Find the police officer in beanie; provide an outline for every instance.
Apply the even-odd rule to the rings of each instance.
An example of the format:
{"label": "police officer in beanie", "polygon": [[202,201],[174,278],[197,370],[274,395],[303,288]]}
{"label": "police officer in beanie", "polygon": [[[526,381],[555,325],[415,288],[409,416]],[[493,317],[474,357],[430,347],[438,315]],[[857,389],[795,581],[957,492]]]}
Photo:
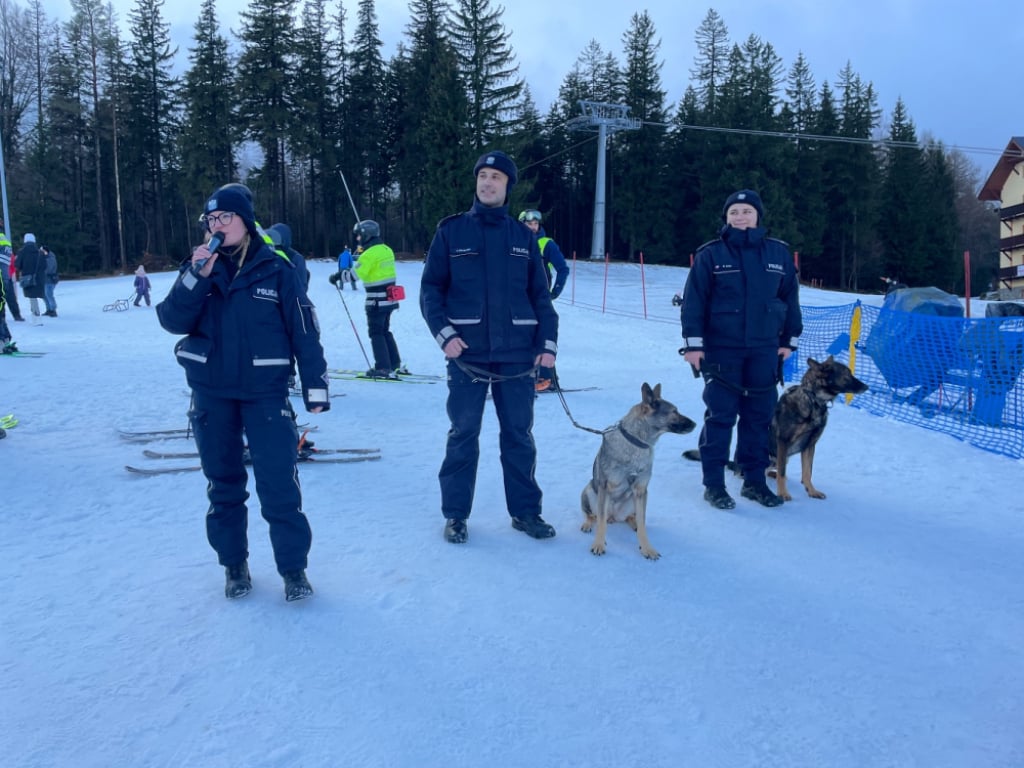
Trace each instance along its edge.
{"label": "police officer in beanie", "polygon": [[554,309],[541,256],[533,232],[508,214],[507,197],[517,179],[517,167],[505,152],[495,151],[482,155],[474,166],[476,193],[472,209],[441,220],[428,252],[421,280],[421,311],[431,332],[448,361],[448,389],[447,410],[450,420],[445,457],[439,473],[442,513],[446,520],[444,535],[449,543],[464,543],[468,537],[467,521],[472,509],[479,455],[479,437],[487,394],[490,389],[500,428],[500,453],[507,508],[513,527],[538,540],[555,536],[555,529],[541,518],[542,493],[534,477],[536,449],[532,434],[536,366],[554,367],[557,346],[558,317]]}
{"label": "police officer in beanie", "polygon": [[725,224],[717,238],[703,245],[697,252],[684,289],[681,313],[684,359],[704,376],[705,419],[699,442],[706,501],[717,509],[732,509],[736,504],[725,488],[724,472],[729,455],[733,426],[738,422],[735,460],[745,476],[740,495],[770,508],[782,504],[784,500],[769,490],[764,476],[769,464],[769,428],[777,398],[780,366],[796,348],[802,327],[797,270],[786,243],[768,237],[763,226],[764,210],[758,193],[745,188],[729,196],[722,211]]}
{"label": "police officer in beanie", "polygon": [[231,599],[247,595],[252,585],[248,567],[245,449],[246,438],[262,514],[268,523],[277,570],[284,579],[286,600],[307,598],[313,591],[305,575],[312,534],[303,509],[296,469],[298,437],[289,400],[288,381],[293,357],[298,365],[306,409],[313,414],[329,410],[326,368],[315,310],[296,267],[275,251],[256,222],[251,198],[239,184],[219,188],[205,204],[202,220],[212,240],[196,248],[166,297],[156,308],[160,324],[171,333],[185,335],[174,348],[192,391],[190,420],[198,447],[210,505],[206,517],[207,537],[226,571],[225,595]]}

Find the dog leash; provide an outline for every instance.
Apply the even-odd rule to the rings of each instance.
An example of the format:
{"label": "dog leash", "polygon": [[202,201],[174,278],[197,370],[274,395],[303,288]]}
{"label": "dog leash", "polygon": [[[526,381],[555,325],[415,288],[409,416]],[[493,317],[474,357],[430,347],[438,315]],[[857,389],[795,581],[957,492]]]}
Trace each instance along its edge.
{"label": "dog leash", "polygon": [[482,382],[491,383],[501,382],[534,375],[540,366],[536,365],[520,373],[512,375],[506,375],[498,374],[465,362],[458,358],[452,360],[466,375],[470,377],[473,383],[478,383]]}
{"label": "dog leash", "polygon": [[[472,365],[457,358],[452,361],[476,383],[480,382],[493,383],[534,375],[540,366],[535,366],[513,376],[500,375]],[[575,420],[564,397],[564,394],[560,388],[555,390],[565,412],[573,426],[584,431],[603,436],[617,427],[621,428],[621,424],[601,430],[588,427],[581,424]],[[638,442],[633,442],[637,439],[622,430],[627,439],[643,448],[648,446]]]}
{"label": "dog leash", "polygon": [[[767,394],[777,390],[779,385],[785,385],[783,369],[784,361],[781,355],[779,355],[776,372],[776,380],[772,385],[764,387],[744,387],[733,382],[712,372],[712,367],[716,368],[720,374],[721,366],[703,363],[699,370],[694,364],[690,365],[694,378],[703,378],[706,386],[715,381],[744,397]],[[683,356],[685,348],[679,348],[678,353]]]}

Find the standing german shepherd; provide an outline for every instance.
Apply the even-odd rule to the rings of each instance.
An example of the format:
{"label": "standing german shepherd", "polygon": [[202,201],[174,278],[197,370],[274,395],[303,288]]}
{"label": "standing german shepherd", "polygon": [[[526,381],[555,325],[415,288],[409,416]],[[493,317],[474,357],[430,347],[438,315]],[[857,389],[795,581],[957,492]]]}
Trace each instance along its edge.
{"label": "standing german shepherd", "polygon": [[661,398],[661,384],[652,389],[646,381],[642,386],[642,401],[633,407],[619,423],[604,432],[601,446],[594,462],[592,477],[581,493],[581,506],[585,520],[580,530],[589,533],[597,522],[597,530],[591,548],[592,554],[603,555],[606,550],[605,541],[608,522],[625,521],[637,534],[640,550],[644,557],[656,561],[660,556],[647,539],[645,522],[648,486],[652,473],[654,444],[665,431],[684,435],[695,429],[696,423],[680,413],[674,404]]}
{"label": "standing german shepherd", "polygon": [[800,384],[788,388],[781,396],[776,406],[770,428],[770,455],[775,460],[778,495],[787,501],[793,500],[787,489],[786,474],[787,458],[797,452],[801,452],[801,481],[811,498],[825,499],[825,494],[813,486],[812,473],[815,447],[826,426],[829,408],[837,396],[844,393],[860,394],[866,391],[869,387],[854,376],[848,367],[830,355],[825,362],[819,363],[811,357],[807,359],[808,368]]}

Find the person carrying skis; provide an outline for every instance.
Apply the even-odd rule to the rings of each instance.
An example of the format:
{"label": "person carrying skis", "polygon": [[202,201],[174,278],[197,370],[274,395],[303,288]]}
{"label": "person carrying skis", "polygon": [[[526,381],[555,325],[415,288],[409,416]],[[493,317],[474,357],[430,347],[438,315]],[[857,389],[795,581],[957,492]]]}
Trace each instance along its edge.
{"label": "person carrying skis", "polygon": [[198,449],[210,506],[206,516],[207,537],[226,573],[225,595],[231,599],[246,595],[253,588],[247,561],[247,474],[243,457],[247,437],[262,515],[268,522],[276,566],[284,581],[286,601],[303,599],[314,593],[305,573],[312,537],[309,522],[304,514],[296,469],[298,436],[289,401],[288,380],[292,358],[298,363],[306,411],[320,413],[330,409],[327,372],[315,310],[296,267],[270,247],[257,225],[251,198],[233,184],[217,190],[205,203],[202,221],[213,238],[195,249],[165,299],[156,306],[160,323],[168,332],[183,335],[174,348],[192,391],[190,418]]}
{"label": "person carrying skis", "polygon": [[348,245],[346,244],[338,257],[338,271],[329,277],[331,284],[337,286],[338,281],[342,281],[342,288],[345,283],[351,283],[352,290],[357,290],[355,274],[353,268],[353,258],[352,253]]}

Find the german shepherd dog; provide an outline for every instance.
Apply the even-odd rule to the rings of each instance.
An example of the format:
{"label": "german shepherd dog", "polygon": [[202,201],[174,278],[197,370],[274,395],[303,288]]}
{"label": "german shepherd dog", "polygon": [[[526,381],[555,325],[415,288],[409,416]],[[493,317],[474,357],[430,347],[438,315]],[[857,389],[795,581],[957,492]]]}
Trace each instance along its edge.
{"label": "german shepherd dog", "polygon": [[695,422],[681,414],[673,403],[661,398],[661,384],[652,389],[646,381],[642,386],[642,401],[630,409],[620,422],[604,432],[601,446],[593,464],[592,478],[581,492],[581,508],[585,518],[580,530],[590,533],[596,521],[597,529],[590,549],[594,555],[603,555],[606,550],[605,540],[608,523],[624,521],[637,533],[640,551],[646,559],[656,560],[661,556],[649,543],[645,523],[648,485],[652,474],[654,444],[663,433],[687,434],[695,428]]}
{"label": "german shepherd dog", "polygon": [[868,386],[854,376],[848,367],[830,356],[822,364],[811,358],[807,359],[808,369],[799,385],[789,387],[781,396],[776,406],[770,428],[770,454],[775,463],[778,495],[787,501],[793,500],[787,488],[786,468],[788,457],[799,452],[801,456],[801,481],[810,497],[824,500],[825,494],[813,486],[812,475],[815,447],[826,426],[829,408],[838,395],[844,393],[859,394],[868,390]]}

